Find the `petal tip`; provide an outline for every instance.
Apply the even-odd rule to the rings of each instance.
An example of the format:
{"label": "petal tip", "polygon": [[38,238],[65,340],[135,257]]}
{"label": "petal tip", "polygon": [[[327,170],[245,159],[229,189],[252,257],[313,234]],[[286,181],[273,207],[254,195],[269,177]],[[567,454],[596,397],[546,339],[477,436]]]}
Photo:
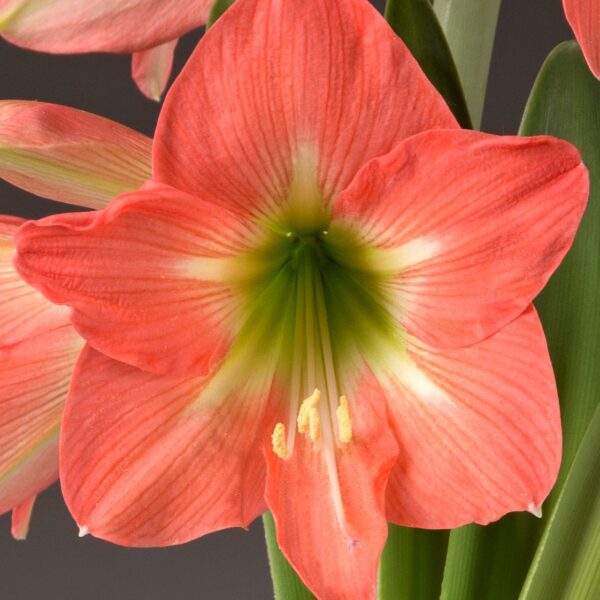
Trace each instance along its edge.
{"label": "petal tip", "polygon": [[80,538],[82,538],[86,536],[90,533],[88,527],[84,525],[79,527],[78,536]]}
{"label": "petal tip", "polygon": [[536,504],[532,502],[528,504],[527,511],[528,512],[535,516],[536,518],[541,519],[543,515],[542,513],[542,509],[541,505],[536,505]]}

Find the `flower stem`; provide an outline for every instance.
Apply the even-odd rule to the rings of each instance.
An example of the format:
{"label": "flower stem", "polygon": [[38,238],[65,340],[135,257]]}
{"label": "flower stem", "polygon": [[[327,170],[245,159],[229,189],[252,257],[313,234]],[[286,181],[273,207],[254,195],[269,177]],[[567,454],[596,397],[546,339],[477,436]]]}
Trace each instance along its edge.
{"label": "flower stem", "polygon": [[270,513],[263,514],[263,522],[269,562],[274,591],[274,596],[275,600],[315,600],[315,598],[307,589],[291,566],[283,555],[277,544],[274,519]]}
{"label": "flower stem", "polygon": [[430,600],[439,597],[444,566],[448,536],[448,531],[430,531],[400,527],[390,524],[387,542],[383,552],[380,564],[378,600]]}
{"label": "flower stem", "polygon": [[487,85],[488,76],[501,0],[435,0],[434,9],[445,33],[460,77],[474,128],[480,128]]}

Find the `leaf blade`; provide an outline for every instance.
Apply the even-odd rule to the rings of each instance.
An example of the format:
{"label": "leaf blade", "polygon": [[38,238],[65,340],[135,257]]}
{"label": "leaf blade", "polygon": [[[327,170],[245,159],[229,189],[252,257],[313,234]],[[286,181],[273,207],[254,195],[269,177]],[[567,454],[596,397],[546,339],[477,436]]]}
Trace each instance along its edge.
{"label": "leaf blade", "polygon": [[385,18],[394,30],[405,43],[431,82],[445,99],[458,121],[463,128],[472,128],[466,101],[455,64],[443,31],[432,7],[428,0],[388,0],[385,9]]}

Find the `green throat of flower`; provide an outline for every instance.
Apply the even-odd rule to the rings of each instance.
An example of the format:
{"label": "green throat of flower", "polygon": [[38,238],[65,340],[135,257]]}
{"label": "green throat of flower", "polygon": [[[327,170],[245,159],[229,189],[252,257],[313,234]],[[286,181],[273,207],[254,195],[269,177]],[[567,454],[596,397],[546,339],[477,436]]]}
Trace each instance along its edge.
{"label": "green throat of flower", "polygon": [[383,252],[366,244],[352,225],[332,218],[329,210],[314,186],[300,185],[296,179],[291,187],[287,202],[259,223],[260,241],[237,260],[237,272],[243,274],[233,287],[234,296],[240,300],[234,342],[226,362],[243,366],[231,374],[258,381],[277,381],[289,396],[289,417],[286,423],[278,423],[273,433],[273,451],[284,460],[293,452],[297,432],[306,435],[316,449],[340,447],[352,440],[352,398],[349,393],[362,367],[360,359],[374,360],[391,342],[398,346],[399,334],[397,324],[391,313],[391,276],[379,267],[377,260]]}

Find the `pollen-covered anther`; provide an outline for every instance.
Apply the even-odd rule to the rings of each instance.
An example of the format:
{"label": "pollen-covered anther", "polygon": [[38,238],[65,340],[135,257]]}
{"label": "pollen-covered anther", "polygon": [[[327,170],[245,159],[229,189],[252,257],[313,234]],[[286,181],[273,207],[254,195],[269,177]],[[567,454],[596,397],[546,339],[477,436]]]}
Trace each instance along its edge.
{"label": "pollen-covered anther", "polygon": [[319,389],[315,389],[311,395],[303,401],[298,414],[297,421],[298,430],[300,433],[307,434],[313,442],[318,440],[321,432],[320,421],[318,410],[318,405],[320,400],[321,394]]}
{"label": "pollen-covered anther", "polygon": [[285,460],[288,456],[288,450],[286,440],[286,434],[285,425],[280,422],[275,425],[272,435],[272,444],[273,452],[280,458]]}
{"label": "pollen-covered anther", "polygon": [[342,395],[340,398],[340,403],[336,411],[336,415],[338,426],[338,430],[340,442],[347,443],[351,441],[352,437],[352,426],[349,405],[346,395]]}

